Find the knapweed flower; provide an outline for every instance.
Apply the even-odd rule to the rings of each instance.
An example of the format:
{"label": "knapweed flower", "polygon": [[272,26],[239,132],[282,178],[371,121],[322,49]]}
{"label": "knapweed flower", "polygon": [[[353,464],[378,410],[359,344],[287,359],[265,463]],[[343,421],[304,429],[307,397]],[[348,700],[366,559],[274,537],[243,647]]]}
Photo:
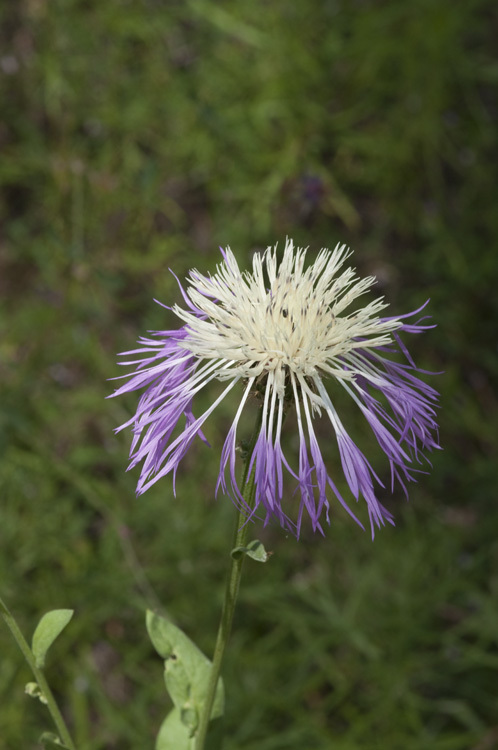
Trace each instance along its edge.
{"label": "knapweed flower", "polygon": [[[242,272],[230,248],[226,249],[214,275],[204,276],[195,269],[190,272],[186,291],[179,285],[186,305],[171,308],[183,324],[179,329],[154,332],[152,338],[140,338],[140,348],[123,354],[137,356],[121,364],[137,366],[113,396],[145,388],[135,415],[117,430],[132,427],[131,468],[143,461],[137,492],[141,494],[162,477],[173,471],[174,478],[180,462],[197,436],[205,440],[201,427],[229,392],[240,385],[240,401],[223,446],[216,492],[221,488],[249,516],[262,515],[266,524],[272,517],[299,536],[303,517],[309,515],[313,529],[322,532],[323,516],[329,523],[329,504],[327,493],[331,491],[352,517],[362,526],[347,504],[325,464],[315,430],[315,419],[320,416],[329,422],[330,435],[335,439],[345,479],[354,498],[366,500],[373,535],[375,526],[393,522],[391,513],[378,501],[373,484],[383,485],[365,456],[349,435],[339,415],[341,398],[352,398],[389,462],[392,487],[397,480],[406,492],[406,483],[414,480],[415,466],[424,460],[423,451],[438,448],[435,415],[436,392],[413,373],[420,373],[400,338],[401,333],[419,333],[430,327],[423,319],[413,323],[405,322],[426,306],[405,315],[385,317],[380,314],[388,305],[380,298],[358,307],[358,298],[370,289],[376,278],[359,279],[352,268],[342,268],[351,253],[344,245],[331,252],[322,248],[315,261],[305,268],[305,249],[296,249],[288,239],[280,263],[276,247],[254,255],[252,272]],[[260,400],[260,427],[249,458],[249,477],[252,473],[255,485],[254,507],[248,507],[236,474],[237,428],[242,413],[254,395]],[[192,410],[194,397],[214,379],[226,383],[221,393],[201,416],[195,417]],[[293,521],[287,514],[288,504],[284,498],[284,472],[288,473],[298,492],[299,509]],[[285,456],[281,442],[284,417],[289,411],[285,431],[296,430],[299,441],[298,457]]]}

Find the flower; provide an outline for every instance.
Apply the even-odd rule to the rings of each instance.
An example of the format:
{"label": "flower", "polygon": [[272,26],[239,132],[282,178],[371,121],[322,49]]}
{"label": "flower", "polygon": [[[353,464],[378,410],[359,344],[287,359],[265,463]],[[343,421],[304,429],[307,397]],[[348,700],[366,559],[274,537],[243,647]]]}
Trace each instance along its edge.
{"label": "flower", "polygon": [[[232,251],[227,247],[214,275],[206,276],[192,269],[187,290],[180,286],[185,305],[171,308],[184,325],[176,330],[159,331],[139,340],[140,348],[123,354],[137,357],[120,364],[137,366],[113,396],[145,388],[135,415],[116,431],[132,426],[131,468],[143,461],[136,494],[143,493],[160,478],[172,471],[174,483],[179,464],[197,436],[206,441],[201,427],[231,390],[241,384],[241,399],[223,446],[216,492],[221,488],[248,517],[263,513],[265,525],[273,517],[299,537],[303,516],[309,515],[313,529],[322,532],[323,515],[329,524],[328,489],[361,527],[325,466],[315,429],[315,418],[320,415],[330,422],[347,484],[356,502],[362,495],[367,505],[373,538],[375,527],[393,521],[392,515],[377,499],[373,483],[384,486],[371,465],[346,430],[338,414],[339,399],[330,395],[330,386],[339,385],[358,407],[390,464],[392,490],[397,480],[406,492],[406,483],[414,480],[415,464],[424,461],[423,450],[438,448],[435,412],[438,393],[414,374],[420,372],[400,338],[400,333],[419,333],[431,327],[422,319],[414,323],[404,322],[424,309],[427,302],[414,312],[394,317],[379,316],[387,306],[382,297],[349,311],[352,304],[374,284],[375,277],[357,278],[354,269],[342,267],[351,253],[343,244],[332,252],[322,248],[313,263],[304,268],[306,252],[287,240],[280,264],[276,247],[254,255],[252,272],[241,272]],[[236,476],[237,427],[242,413],[255,393],[261,404],[259,431],[251,449],[249,472],[254,478],[255,490],[254,507],[248,507]],[[293,405],[300,453],[294,463],[284,455],[281,440],[284,417]],[[193,398],[213,380],[225,381],[223,391],[200,417],[192,413]],[[284,470],[294,479],[300,495],[298,516],[293,521],[284,510]],[[172,435],[183,414],[186,421],[179,435]]]}

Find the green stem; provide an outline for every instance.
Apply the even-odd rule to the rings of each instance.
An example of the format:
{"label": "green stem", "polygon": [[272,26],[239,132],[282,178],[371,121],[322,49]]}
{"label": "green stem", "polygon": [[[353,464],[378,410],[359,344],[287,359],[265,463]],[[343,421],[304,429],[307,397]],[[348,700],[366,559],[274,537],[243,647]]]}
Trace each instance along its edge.
{"label": "green stem", "polygon": [[[246,555],[242,554],[235,558],[230,554],[230,565],[227,578],[222,613],[215,646],[205,702],[200,720],[195,746],[196,750],[204,750],[210,720],[220,674],[224,653],[229,640],[240,583],[243,562]],[[261,422],[262,413],[260,412],[258,423],[249,447],[247,451],[242,483],[242,497],[249,508],[253,507],[255,491],[254,470],[248,480],[249,465]],[[246,513],[239,508],[236,519],[231,548],[245,547],[249,528]]]}
{"label": "green stem", "polygon": [[0,597],[0,612],[10,630],[33,673],[36,681],[46,702],[49,711],[57,728],[60,737],[64,744],[71,750],[77,750],[51,690],[41,669],[36,664],[34,656],[17,623],[14,617]]}

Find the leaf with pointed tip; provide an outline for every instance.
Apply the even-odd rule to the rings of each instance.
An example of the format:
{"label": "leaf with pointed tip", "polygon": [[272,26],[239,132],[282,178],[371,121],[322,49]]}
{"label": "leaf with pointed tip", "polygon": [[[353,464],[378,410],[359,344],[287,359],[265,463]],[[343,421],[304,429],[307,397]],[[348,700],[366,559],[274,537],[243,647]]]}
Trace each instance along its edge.
{"label": "leaf with pointed tip", "polygon": [[46,654],[52,644],[69,622],[74,614],[74,610],[66,609],[53,610],[43,615],[35,630],[32,641],[32,650],[35,657],[36,666],[40,668],[44,667]]}
{"label": "leaf with pointed tip", "polygon": [[234,559],[238,559],[244,554],[256,561],[261,562],[265,562],[269,559],[270,555],[265,549],[263,543],[258,540],[253,540],[245,547],[238,547],[232,550],[231,554]]}

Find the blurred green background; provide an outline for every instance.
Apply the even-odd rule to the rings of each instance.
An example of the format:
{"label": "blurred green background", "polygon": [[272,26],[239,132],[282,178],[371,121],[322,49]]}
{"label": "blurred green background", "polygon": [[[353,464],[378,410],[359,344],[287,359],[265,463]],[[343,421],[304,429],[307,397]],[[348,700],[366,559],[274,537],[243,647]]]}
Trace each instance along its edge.
{"label": "blurred green background", "polygon": [[[398,494],[389,502],[398,526],[379,531],[374,543],[336,506],[325,540],[306,531],[298,543],[275,527],[255,531],[274,553],[268,565],[247,564],[233,636],[224,671],[228,694],[226,750],[269,750],[490,750],[498,747],[497,404],[496,396],[498,295],[497,4],[492,0],[424,0],[170,1],[21,0],[0,5],[0,328],[1,409],[0,414],[0,590],[29,637],[42,613],[54,607],[75,607],[75,618],[52,649],[46,671],[82,750],[150,748],[169,703],[163,687],[162,664],[145,637],[144,607],[162,608],[210,655],[218,620],[234,509],[226,498],[212,499],[220,450],[233,407],[227,402],[207,427],[212,450],[200,443],[185,459],[174,499],[169,478],[135,500],[137,472],[125,473],[130,436],[112,432],[134,412],[136,397],[107,401],[118,351],[133,348],[137,335],[174,324],[153,297],[169,304],[181,300],[169,267],[181,278],[190,267],[211,270],[219,259],[218,245],[230,245],[245,266],[253,251],[290,237],[313,252],[341,241],[355,249],[354,262],[361,274],[374,273],[394,312],[413,310],[428,298],[438,329],[407,342],[419,365],[446,373],[431,381],[442,392],[441,443],[431,474],[412,487],[410,505]],[[30,674],[4,625],[0,627],[0,749],[35,748],[42,729],[52,729],[45,708],[22,693]],[[329,461],[339,477],[338,457],[330,450]],[[324,425],[322,444],[331,437]]]}

